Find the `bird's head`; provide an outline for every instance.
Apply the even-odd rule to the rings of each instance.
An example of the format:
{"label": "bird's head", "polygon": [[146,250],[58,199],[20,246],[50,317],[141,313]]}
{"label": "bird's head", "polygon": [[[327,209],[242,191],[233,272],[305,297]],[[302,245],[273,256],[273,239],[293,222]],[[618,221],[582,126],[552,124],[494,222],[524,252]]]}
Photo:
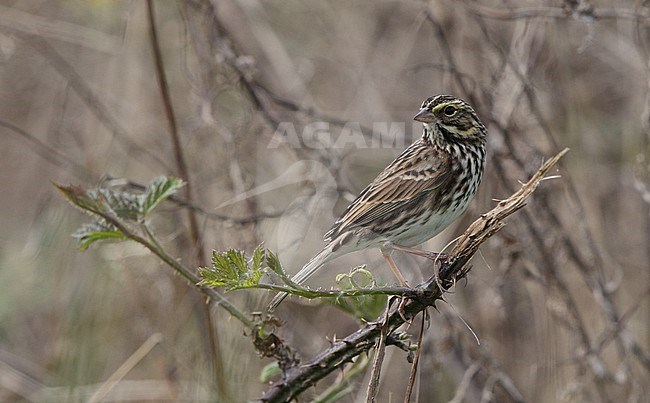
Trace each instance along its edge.
{"label": "bird's head", "polygon": [[486,130],[471,106],[462,100],[452,96],[446,95],[440,95],[428,98],[423,102],[420,110],[413,119],[423,123],[428,130],[424,131],[434,136],[441,136],[449,141],[453,140],[455,141],[484,139],[486,135]]}

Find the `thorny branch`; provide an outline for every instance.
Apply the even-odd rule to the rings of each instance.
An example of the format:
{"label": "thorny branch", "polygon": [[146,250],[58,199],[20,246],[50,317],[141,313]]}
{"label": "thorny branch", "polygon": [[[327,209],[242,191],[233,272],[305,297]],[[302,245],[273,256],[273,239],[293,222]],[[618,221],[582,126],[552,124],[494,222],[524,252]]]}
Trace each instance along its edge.
{"label": "thorny branch", "polygon": [[[405,319],[409,320],[442,298],[443,294],[459,280],[465,277],[471,269],[470,260],[478,250],[479,246],[506,225],[504,219],[524,206],[527,200],[551,169],[569,149],[565,149],[547,161],[520,189],[507,199],[503,200],[492,210],[484,214],[471,225],[460,238],[448,256],[441,262],[438,274],[416,287],[419,295],[407,303],[401,313],[394,307],[385,318],[368,324],[361,329],[331,346],[309,362],[290,369],[286,372],[284,378],[277,382],[259,399],[263,402],[280,402],[289,401],[327,375],[360,354],[374,347],[382,334],[382,327],[388,336],[403,324]],[[391,340],[387,339],[386,343],[391,345]]]}

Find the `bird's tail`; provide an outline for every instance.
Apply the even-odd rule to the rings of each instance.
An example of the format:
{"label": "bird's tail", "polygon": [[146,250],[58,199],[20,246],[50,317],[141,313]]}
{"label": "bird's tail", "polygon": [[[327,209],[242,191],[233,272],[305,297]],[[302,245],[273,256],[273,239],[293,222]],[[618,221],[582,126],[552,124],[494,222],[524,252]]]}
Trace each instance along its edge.
{"label": "bird's tail", "polygon": [[[328,246],[315,256],[306,264],[303,267],[300,271],[291,278],[292,281],[299,284],[303,283],[321,267],[327,262],[335,257],[330,248]],[[278,305],[287,297],[288,293],[281,292],[276,295],[268,306],[268,312],[273,312]]]}

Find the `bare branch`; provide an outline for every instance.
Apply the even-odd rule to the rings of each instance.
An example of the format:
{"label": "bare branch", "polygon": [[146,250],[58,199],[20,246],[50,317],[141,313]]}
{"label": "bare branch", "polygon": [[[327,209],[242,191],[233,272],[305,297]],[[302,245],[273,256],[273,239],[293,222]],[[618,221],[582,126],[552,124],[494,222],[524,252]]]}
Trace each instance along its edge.
{"label": "bare branch", "polygon": [[[169,132],[177,170],[179,175],[186,183],[186,185],[183,190],[186,200],[191,204],[193,199],[192,190],[192,183],[181,143],[170,94],[169,88],[158,37],[155,19],[153,2],[148,0],[146,4],[149,23],[151,46],[153,50],[156,69],[156,75],[165,113],[169,128]],[[190,236],[195,250],[194,255],[201,264],[204,257],[204,249],[196,216],[193,210],[188,210],[187,215],[189,226]]]}

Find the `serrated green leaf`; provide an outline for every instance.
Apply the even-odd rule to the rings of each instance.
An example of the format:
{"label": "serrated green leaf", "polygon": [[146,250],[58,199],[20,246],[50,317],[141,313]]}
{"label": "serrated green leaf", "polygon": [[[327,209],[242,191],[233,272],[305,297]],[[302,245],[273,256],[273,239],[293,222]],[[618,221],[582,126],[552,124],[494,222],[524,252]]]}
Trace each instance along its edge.
{"label": "serrated green leaf", "polygon": [[253,288],[257,287],[264,273],[264,269],[261,267],[264,257],[263,249],[259,246],[254,252],[249,266],[247,258],[243,251],[236,250],[232,249],[225,252],[213,251],[212,260],[212,269],[201,268],[199,272],[203,280],[198,284],[212,286],[220,286],[225,287],[228,291],[238,289]]}
{"label": "serrated green leaf", "polygon": [[282,277],[287,277],[287,275],[283,268],[277,255],[272,252],[267,250],[266,257],[266,262],[268,266],[271,270],[277,274]]}
{"label": "serrated green leaf", "polygon": [[168,198],[173,195],[186,184],[181,179],[160,176],[153,179],[146,187],[144,194],[140,195],[139,199],[141,212],[144,217],[151,212],[155,207]]}
{"label": "serrated green leaf", "polygon": [[98,201],[96,195],[91,194],[83,188],[74,185],[64,186],[56,184],[55,185],[69,201],[86,212],[96,213],[107,211],[103,203]]}
{"label": "serrated green leaf", "polygon": [[77,186],[67,186],[55,185],[73,204],[85,210],[96,214],[110,212],[118,218],[133,221],[142,221],[156,206],[176,192],[180,188],[184,186],[184,182],[179,179],[161,176],[154,179],[148,184],[143,194],[135,194],[127,192],[121,192],[106,188],[87,190]]}
{"label": "serrated green leaf", "polygon": [[251,263],[251,269],[254,271],[260,270],[261,267],[264,260],[265,251],[263,247],[263,245],[259,245],[254,251]]}
{"label": "serrated green leaf", "polygon": [[246,257],[243,251],[231,249],[226,252],[226,257],[232,267],[232,269],[236,276],[235,279],[241,278],[248,270],[248,266]]}
{"label": "serrated green leaf", "polygon": [[232,284],[227,288],[230,290],[251,288],[255,288],[259,284],[259,280],[260,280],[264,273],[261,269],[256,271],[252,271],[248,272],[245,276],[241,278],[237,284]]}
{"label": "serrated green leaf", "polygon": [[228,283],[214,270],[206,267],[202,267],[198,269],[200,275],[203,279],[197,285],[205,285],[213,287],[219,287],[226,286]]}
{"label": "serrated green leaf", "polygon": [[132,221],[137,221],[141,215],[141,209],[139,200],[137,195],[125,192],[119,192],[111,189],[103,188],[88,190],[86,195],[100,204],[103,211],[111,211],[116,217]]}
{"label": "serrated green leaf", "polygon": [[65,186],[55,185],[64,195],[67,199],[80,208],[88,212],[96,214],[110,213],[118,218],[129,220],[138,220],[142,214],[138,196],[130,193],[120,192],[110,189],[103,188],[86,190],[78,186]]}
{"label": "serrated green leaf", "polygon": [[73,237],[77,239],[81,250],[85,250],[92,244],[97,241],[103,240],[120,239],[126,239],[125,235],[119,231],[113,226],[103,220],[101,220],[89,224],[85,224],[74,233],[73,232]]}
{"label": "serrated green leaf", "polygon": [[226,283],[231,282],[237,280],[238,276],[236,271],[231,264],[225,252],[213,251],[212,260],[212,269],[218,277],[217,278]]}

